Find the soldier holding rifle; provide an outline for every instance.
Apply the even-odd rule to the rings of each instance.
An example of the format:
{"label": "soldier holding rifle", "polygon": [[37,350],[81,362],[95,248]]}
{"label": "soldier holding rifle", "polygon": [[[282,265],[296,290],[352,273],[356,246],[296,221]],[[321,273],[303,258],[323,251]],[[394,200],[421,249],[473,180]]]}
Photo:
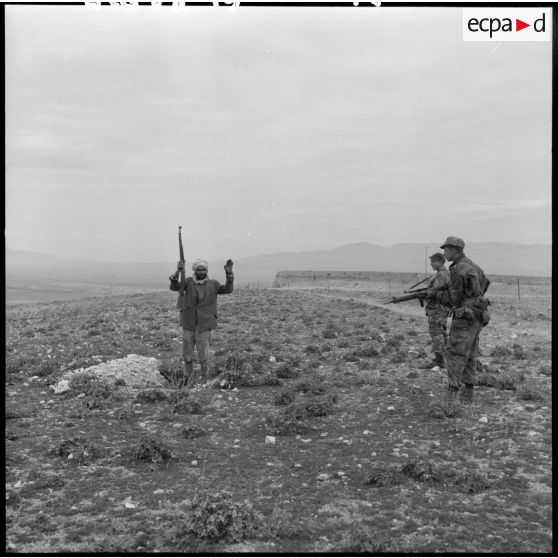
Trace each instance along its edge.
{"label": "soldier holding rifle", "polygon": [[225,285],[221,285],[217,280],[209,279],[208,274],[208,263],[203,260],[197,260],[192,263],[193,277],[185,278],[185,265],[181,233],[181,227],[179,227],[180,260],[177,265],[177,271],[170,278],[170,290],[179,292],[176,308],[180,309],[180,323],[183,329],[183,354],[186,376],[189,385],[195,384],[198,375],[194,373],[194,349],[197,348],[201,380],[207,380],[209,369],[208,364],[211,333],[217,326],[217,295],[232,293],[234,281],[233,268],[233,262],[230,258],[224,266],[226,277]]}
{"label": "soldier holding rifle", "polygon": [[[445,367],[444,354],[447,341],[447,321],[449,313],[448,309],[435,299],[430,299],[426,298],[425,312],[428,319],[428,324],[434,358],[432,361],[419,368],[426,369],[436,366],[443,368]],[[436,253],[430,256],[431,264],[432,269],[437,273],[429,279],[427,289],[443,290],[447,288],[450,282],[450,274],[448,270],[444,265],[446,260],[442,253]]]}
{"label": "soldier holding rifle", "polygon": [[490,284],[483,271],[479,266],[466,257],[463,251],[465,244],[462,239],[455,237],[448,237],[442,246],[445,258],[453,263],[449,266],[450,282],[448,290],[429,290],[426,296],[427,300],[437,301],[451,310],[453,317],[446,354],[448,377],[447,395],[449,400],[456,400],[460,387],[465,384],[459,395],[464,402],[471,402],[473,398],[473,388],[475,383],[477,362],[479,351],[479,336],[483,327],[488,324],[490,317],[488,310],[490,303],[484,296]]}

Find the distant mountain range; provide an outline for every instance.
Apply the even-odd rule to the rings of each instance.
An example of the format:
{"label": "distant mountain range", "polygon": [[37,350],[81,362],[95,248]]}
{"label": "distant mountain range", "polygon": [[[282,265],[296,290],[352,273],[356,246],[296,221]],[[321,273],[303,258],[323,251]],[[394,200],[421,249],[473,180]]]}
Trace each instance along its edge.
{"label": "distant mountain range", "polygon": [[[268,254],[235,260],[235,274],[238,285],[272,284],[277,272],[293,270],[338,271],[370,271],[422,273],[431,271],[426,255],[441,251],[437,244],[408,243],[385,247],[362,242],[340,246],[329,250],[308,252]],[[6,249],[6,279],[50,283],[81,283],[168,289],[168,277],[173,271],[176,262],[142,263],[127,264],[65,259],[45,254]],[[482,267],[488,274],[550,277],[552,273],[552,245],[524,245],[508,243],[471,243],[466,246],[466,254]],[[209,263],[210,276],[224,281],[223,261]]]}

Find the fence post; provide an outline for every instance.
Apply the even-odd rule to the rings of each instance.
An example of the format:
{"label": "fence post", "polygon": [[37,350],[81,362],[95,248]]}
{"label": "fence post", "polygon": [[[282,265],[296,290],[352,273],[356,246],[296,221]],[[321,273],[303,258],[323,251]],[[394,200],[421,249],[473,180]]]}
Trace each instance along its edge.
{"label": "fence post", "polygon": [[520,281],[518,276],[517,281],[518,297],[519,301],[520,299]]}

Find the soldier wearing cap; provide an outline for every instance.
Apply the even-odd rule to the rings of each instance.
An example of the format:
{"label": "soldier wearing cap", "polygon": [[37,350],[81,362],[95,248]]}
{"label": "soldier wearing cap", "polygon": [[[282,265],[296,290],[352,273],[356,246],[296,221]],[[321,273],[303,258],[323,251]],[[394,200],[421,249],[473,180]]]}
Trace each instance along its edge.
{"label": "soldier wearing cap", "polygon": [[[449,313],[448,309],[435,299],[426,299],[425,312],[428,319],[429,331],[434,359],[419,368],[426,369],[431,368],[438,365],[441,369],[445,367],[444,354],[447,341],[447,321]],[[447,289],[450,282],[450,274],[448,270],[445,266],[446,259],[442,253],[436,253],[430,256],[431,266],[436,273],[428,282],[428,289],[440,290]]]}
{"label": "soldier wearing cap", "polygon": [[193,277],[188,277],[182,282],[179,278],[180,273],[184,268],[184,262],[178,262],[177,270],[170,278],[170,290],[179,292],[176,308],[180,309],[180,323],[183,329],[183,355],[187,380],[189,385],[196,383],[197,376],[194,372],[193,359],[195,347],[197,349],[201,370],[201,380],[208,380],[208,366],[211,331],[217,327],[217,295],[232,293],[234,281],[233,268],[233,262],[229,259],[224,266],[226,277],[226,282],[223,286],[216,280],[208,279],[208,263],[203,260],[197,260],[192,263]]}
{"label": "soldier wearing cap", "polygon": [[441,247],[447,260],[452,262],[449,268],[450,276],[450,283],[447,290],[436,290],[430,291],[427,298],[433,299],[450,309],[453,317],[446,354],[448,378],[448,397],[451,401],[456,398],[458,392],[462,385],[461,398],[464,402],[472,402],[476,373],[477,361],[479,353],[479,336],[482,329],[489,321],[488,307],[490,303],[484,296],[490,284],[482,269],[465,255],[463,251],[465,244],[461,238],[451,236],[447,238]]}

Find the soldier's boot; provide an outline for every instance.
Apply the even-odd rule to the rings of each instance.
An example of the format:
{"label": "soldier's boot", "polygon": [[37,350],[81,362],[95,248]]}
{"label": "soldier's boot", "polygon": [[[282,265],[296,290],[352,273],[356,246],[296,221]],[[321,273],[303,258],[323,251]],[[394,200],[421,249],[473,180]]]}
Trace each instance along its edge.
{"label": "soldier's boot", "polygon": [[459,388],[449,385],[446,390],[445,398],[446,402],[451,403],[455,403],[458,399],[458,394]]}
{"label": "soldier's boot", "polygon": [[207,382],[209,378],[208,369],[208,362],[206,361],[202,361],[204,362],[200,362],[200,368],[201,368],[200,372],[201,380],[203,383]]}
{"label": "soldier's boot", "polygon": [[465,384],[461,391],[460,392],[460,400],[465,404],[471,404],[473,401],[473,393],[474,385],[472,384]]}
{"label": "soldier's boot", "polygon": [[195,382],[194,363],[192,362],[186,362],[185,365],[186,376],[185,380],[185,384],[189,387],[196,383]]}
{"label": "soldier's boot", "polygon": [[446,368],[446,365],[443,353],[439,352],[436,352],[435,355],[435,364],[441,368]]}

